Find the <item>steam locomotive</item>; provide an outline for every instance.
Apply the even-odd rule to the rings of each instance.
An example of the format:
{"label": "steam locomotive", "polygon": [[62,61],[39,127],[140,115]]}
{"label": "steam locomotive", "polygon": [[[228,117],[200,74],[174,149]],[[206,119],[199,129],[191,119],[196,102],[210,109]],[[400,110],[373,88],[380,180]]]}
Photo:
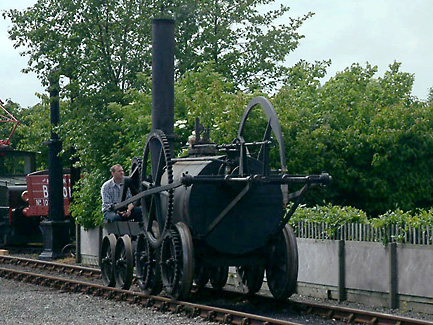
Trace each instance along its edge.
{"label": "steam locomotive", "polygon": [[27,205],[21,195],[27,190],[26,175],[35,170],[35,153],[31,152],[14,150],[9,147],[2,147],[0,150],[0,245],[19,245],[42,240],[37,220],[33,218],[28,218],[23,214],[23,210]]}
{"label": "steam locomotive", "polygon": [[[35,171],[36,153],[32,152],[15,150],[8,146],[0,148],[0,246],[22,246],[30,243],[35,244],[41,244],[43,240],[40,226],[40,222],[43,218],[48,216],[48,190],[49,186],[48,177],[48,170]],[[63,169],[63,193],[65,217],[70,220],[69,205],[71,197],[71,186],[70,173],[69,169]],[[70,233],[73,235],[73,228]]]}
{"label": "steam locomotive", "polygon": [[[134,158],[129,176],[125,177],[121,202],[112,206],[113,211],[123,209],[131,202],[140,202],[143,215],[143,223],[121,221],[105,224],[108,234],[103,238],[100,260],[102,275],[106,285],[129,290],[135,265],[139,285],[146,294],[158,294],[163,290],[174,299],[184,299],[190,294],[193,283],[200,287],[210,282],[214,288],[220,289],[226,284],[229,266],[236,266],[241,285],[246,293],[253,294],[261,288],[265,272],[269,289],[276,299],[285,299],[295,292],[298,270],[298,252],[294,232],[287,223],[306,191],[315,185],[327,185],[332,178],[327,174],[313,175],[287,175],[283,138],[278,117],[271,103],[264,97],[254,98],[246,107],[235,139],[232,143],[219,145],[209,142],[208,133],[197,120],[195,138],[191,141],[188,157],[173,158],[174,82],[174,20],[156,18],[153,22],[152,117],[152,131],[147,138],[142,159]],[[246,141],[245,132],[251,112],[261,108],[265,115],[265,131],[261,138],[254,141]],[[270,150],[275,145],[279,149],[279,169],[272,170],[270,162]],[[126,193],[129,189],[133,196],[126,200]],[[289,194],[289,188],[296,188]]]}

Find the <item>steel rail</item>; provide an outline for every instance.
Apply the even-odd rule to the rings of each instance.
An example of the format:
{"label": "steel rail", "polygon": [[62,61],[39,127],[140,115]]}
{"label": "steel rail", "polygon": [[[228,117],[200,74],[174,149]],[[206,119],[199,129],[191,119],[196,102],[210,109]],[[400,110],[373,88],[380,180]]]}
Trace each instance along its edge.
{"label": "steel rail", "polygon": [[315,303],[306,302],[302,302],[299,306],[308,313],[328,318],[339,320],[350,323],[373,324],[387,324],[410,325],[426,325],[433,324],[433,322],[425,320],[421,320],[395,315],[362,310],[344,307],[324,305]]}
{"label": "steel rail", "polygon": [[[289,300],[289,303],[296,309],[303,312],[325,318],[338,320],[350,323],[388,324],[409,325],[433,324],[433,322],[400,316],[344,307],[307,302],[302,302]],[[0,263],[41,269],[49,271],[58,271],[81,276],[96,278],[100,278],[101,274],[99,269],[85,267],[68,264],[37,260],[12,256],[0,255]],[[73,291],[80,291],[93,293],[96,290],[95,295],[110,295],[117,299],[124,300],[120,297],[130,297],[126,300],[139,299],[143,305],[152,305],[161,310],[159,301],[166,303],[173,301],[167,298],[156,296],[147,296],[141,293],[110,288],[95,284],[90,284],[86,282],[74,281],[62,278],[62,279],[71,283],[79,283],[72,285],[68,285],[73,287]],[[196,304],[192,304],[187,302],[179,302],[181,306],[185,309],[186,313],[193,313],[194,317],[199,316],[205,319],[219,321],[229,320],[231,316],[220,315],[211,311],[217,307],[196,308]],[[83,289],[82,284],[91,285],[96,289]],[[272,300],[273,298],[265,296],[258,296],[257,299]],[[27,272],[23,272],[11,270],[7,272],[14,272],[22,274],[27,274]],[[3,276],[4,269],[0,268],[0,276]],[[292,324],[287,322],[281,323],[268,323],[271,324]],[[168,309],[174,311],[178,307],[172,307]],[[229,292],[237,296],[238,292]],[[140,298],[131,298],[136,295]],[[43,277],[39,273],[37,277]],[[243,324],[234,322],[232,324]],[[257,324],[252,321],[250,324]],[[258,324],[267,324],[258,322]]]}
{"label": "steel rail", "polygon": [[21,271],[0,267],[0,276],[9,279],[16,280],[66,291],[78,292],[120,301],[124,301],[140,305],[147,307],[151,307],[162,312],[167,311],[175,313],[183,313],[190,317],[200,317],[208,321],[217,322],[228,324],[251,325],[297,325],[297,323],[260,316],[232,310],[181,301],[177,301],[158,296],[148,296],[142,293],[112,288],[86,282],[56,277],[35,273]]}
{"label": "steel rail", "polygon": [[100,269],[91,268],[87,267],[61,263],[52,262],[48,261],[38,260],[28,258],[16,257],[12,256],[0,255],[0,263],[20,266],[37,268],[52,271],[58,271],[63,272],[69,274],[76,274],[81,276],[97,278],[101,278],[101,273]]}

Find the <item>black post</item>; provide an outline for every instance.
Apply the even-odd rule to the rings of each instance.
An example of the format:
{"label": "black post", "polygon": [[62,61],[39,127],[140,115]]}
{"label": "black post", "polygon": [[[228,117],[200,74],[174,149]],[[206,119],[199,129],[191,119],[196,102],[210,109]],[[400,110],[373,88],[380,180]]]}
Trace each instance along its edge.
{"label": "black post", "polygon": [[50,98],[51,128],[51,139],[45,143],[49,146],[49,199],[48,220],[41,222],[43,233],[44,251],[39,255],[39,259],[48,260],[59,258],[63,256],[61,251],[64,246],[69,243],[69,226],[64,216],[63,195],[63,173],[62,166],[59,155],[62,145],[61,141],[53,128],[59,124],[59,90],[60,88],[59,83],[60,73],[56,70],[51,73],[49,77],[50,86],[49,87]]}
{"label": "black post", "polygon": [[343,240],[339,240],[338,243],[338,259],[339,263],[338,276],[338,302],[342,302],[346,300],[346,296],[345,277],[346,279],[345,272],[345,241]]}
{"label": "black post", "polygon": [[152,129],[159,129],[164,132],[171,143],[174,136],[174,49],[175,47],[174,32],[175,21],[171,19],[154,19],[152,23],[152,113]]}
{"label": "black post", "polygon": [[389,244],[389,308],[394,309],[399,307],[398,288],[398,281],[397,258],[397,243],[393,242]]}
{"label": "black post", "polygon": [[[71,202],[73,202],[73,195],[75,191],[75,186],[79,180],[81,172],[81,168],[76,166],[80,160],[77,155],[75,147],[71,146],[70,150],[71,154],[71,158],[70,161],[71,165],[70,170],[70,175],[71,197]],[[75,246],[76,252],[75,259],[77,263],[81,263],[81,243],[80,226],[77,222],[75,225]],[[71,223],[73,220],[71,218]]]}

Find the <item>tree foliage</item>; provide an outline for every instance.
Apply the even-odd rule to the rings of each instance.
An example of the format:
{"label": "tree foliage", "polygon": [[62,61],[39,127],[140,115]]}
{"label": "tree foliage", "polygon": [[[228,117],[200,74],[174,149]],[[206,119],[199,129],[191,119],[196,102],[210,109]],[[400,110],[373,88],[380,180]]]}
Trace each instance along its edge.
{"label": "tree foliage", "polygon": [[105,96],[113,92],[124,90],[133,85],[138,72],[149,71],[150,27],[150,20],[146,19],[152,12],[140,1],[59,0],[38,0],[34,6],[22,11],[13,9],[5,12],[4,16],[10,18],[13,24],[9,32],[10,37],[14,42],[15,48],[26,48],[22,54],[29,57],[28,67],[25,71],[33,71],[47,85],[47,77],[52,69],[59,68],[62,74],[71,80],[70,88],[74,91],[72,97],[83,94],[87,95],[105,91]]}
{"label": "tree foliage", "polygon": [[[433,221],[433,209],[417,209],[413,211],[404,211],[398,208],[393,210],[390,210],[374,218],[368,218],[364,211],[348,206],[337,206],[330,204],[325,205],[309,207],[302,205],[298,208],[289,222],[295,231],[309,238],[338,238],[343,234],[344,237],[351,237],[350,231],[345,226],[349,225],[354,231],[364,235],[359,237],[353,233],[357,240],[368,241],[375,241],[380,240],[385,246],[390,242],[415,243],[425,243],[431,242],[432,238],[429,234]],[[305,233],[305,226],[315,231]],[[367,225],[372,226],[367,228],[362,225]],[[365,229],[375,229],[373,232]],[[416,237],[413,233],[417,233]]]}
{"label": "tree foliage", "polygon": [[303,37],[296,31],[313,13],[309,13],[299,18],[286,18],[286,24],[277,26],[273,24],[277,19],[285,17],[290,8],[282,5],[279,9],[269,10],[265,13],[259,12],[258,7],[273,3],[275,0],[226,1],[210,0],[203,1],[193,0],[174,0],[167,4],[163,1],[137,0],[107,1],[91,0],[38,0],[36,4],[24,11],[10,10],[3,14],[12,21],[13,25],[9,32],[16,48],[25,48],[23,54],[29,57],[28,67],[25,71],[33,71],[46,83],[47,74],[55,67],[60,68],[63,75],[71,79],[71,87],[77,92],[86,93],[105,90],[110,92],[136,87],[135,81],[139,72],[149,73],[151,64],[150,52],[151,18],[158,17],[161,6],[177,18],[177,47],[176,58],[178,77],[182,76],[186,71],[197,69],[202,62],[212,62],[217,72],[247,88],[269,86],[274,87],[286,70],[283,63],[289,53],[297,47],[299,39]]}
{"label": "tree foliage", "polygon": [[372,215],[380,214],[397,206],[404,210],[426,207],[433,205],[432,161],[433,139],[432,107],[412,97],[411,92],[414,76],[400,71],[400,63],[391,64],[383,77],[374,78],[378,68],[367,64],[364,68],[357,63],[337,74],[322,86],[307,76],[314,72],[320,78],[320,65],[309,65],[304,62],[294,67],[291,77],[296,79],[279,92],[275,99],[275,104],[279,107],[289,159],[289,170],[308,173],[326,171],[333,175],[334,181],[328,196],[335,203],[360,208]]}
{"label": "tree foliage", "polygon": [[[178,71],[180,76],[189,70],[198,68],[202,62],[211,62],[217,72],[232,81],[236,85],[250,90],[260,88],[274,89],[287,70],[283,65],[289,53],[293,51],[298,45],[299,40],[304,37],[296,31],[306,19],[314,15],[310,12],[299,18],[293,18],[285,16],[291,8],[282,4],[278,9],[270,10],[263,14],[259,8],[265,9],[267,4],[271,4],[275,0],[266,0],[226,1],[218,0],[188,1],[182,0],[178,2],[174,1],[173,9],[179,22],[178,45],[178,54],[179,60]],[[277,20],[285,18],[284,24],[278,26],[274,24]]]}
{"label": "tree foliage", "polygon": [[[21,119],[21,110],[19,104],[14,102],[10,100],[6,100],[6,103],[2,103],[1,106],[5,108],[9,114],[10,114],[20,121]],[[4,123],[0,122],[0,140],[7,140],[11,134],[14,127],[15,123],[11,123],[7,122]],[[9,120],[9,115],[0,108],[0,120],[5,120],[3,121]],[[10,139],[10,144],[13,148],[15,143],[20,142],[15,132],[15,136]]]}

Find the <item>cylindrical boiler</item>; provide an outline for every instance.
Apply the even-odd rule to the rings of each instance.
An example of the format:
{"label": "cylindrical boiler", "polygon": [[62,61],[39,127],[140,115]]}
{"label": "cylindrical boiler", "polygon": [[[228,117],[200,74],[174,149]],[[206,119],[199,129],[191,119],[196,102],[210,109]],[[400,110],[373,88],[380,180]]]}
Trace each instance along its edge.
{"label": "cylindrical boiler", "polygon": [[[250,183],[249,189],[245,189],[248,183],[226,183],[220,178],[219,182],[196,183],[187,187],[183,186],[176,188],[174,192],[174,207],[173,218],[174,222],[182,221],[190,227],[193,237],[202,241],[220,253],[236,255],[249,253],[265,246],[270,238],[277,230],[284,213],[282,205],[282,193],[280,185],[268,183]],[[178,180],[182,175],[186,173],[192,176],[203,176],[211,177],[220,176],[225,169],[224,160],[212,157],[207,160],[203,158],[196,160],[180,160],[173,164],[174,181]],[[235,200],[236,202],[230,210],[226,210]],[[222,219],[213,226],[217,219]],[[239,193],[246,191],[245,196]]]}

